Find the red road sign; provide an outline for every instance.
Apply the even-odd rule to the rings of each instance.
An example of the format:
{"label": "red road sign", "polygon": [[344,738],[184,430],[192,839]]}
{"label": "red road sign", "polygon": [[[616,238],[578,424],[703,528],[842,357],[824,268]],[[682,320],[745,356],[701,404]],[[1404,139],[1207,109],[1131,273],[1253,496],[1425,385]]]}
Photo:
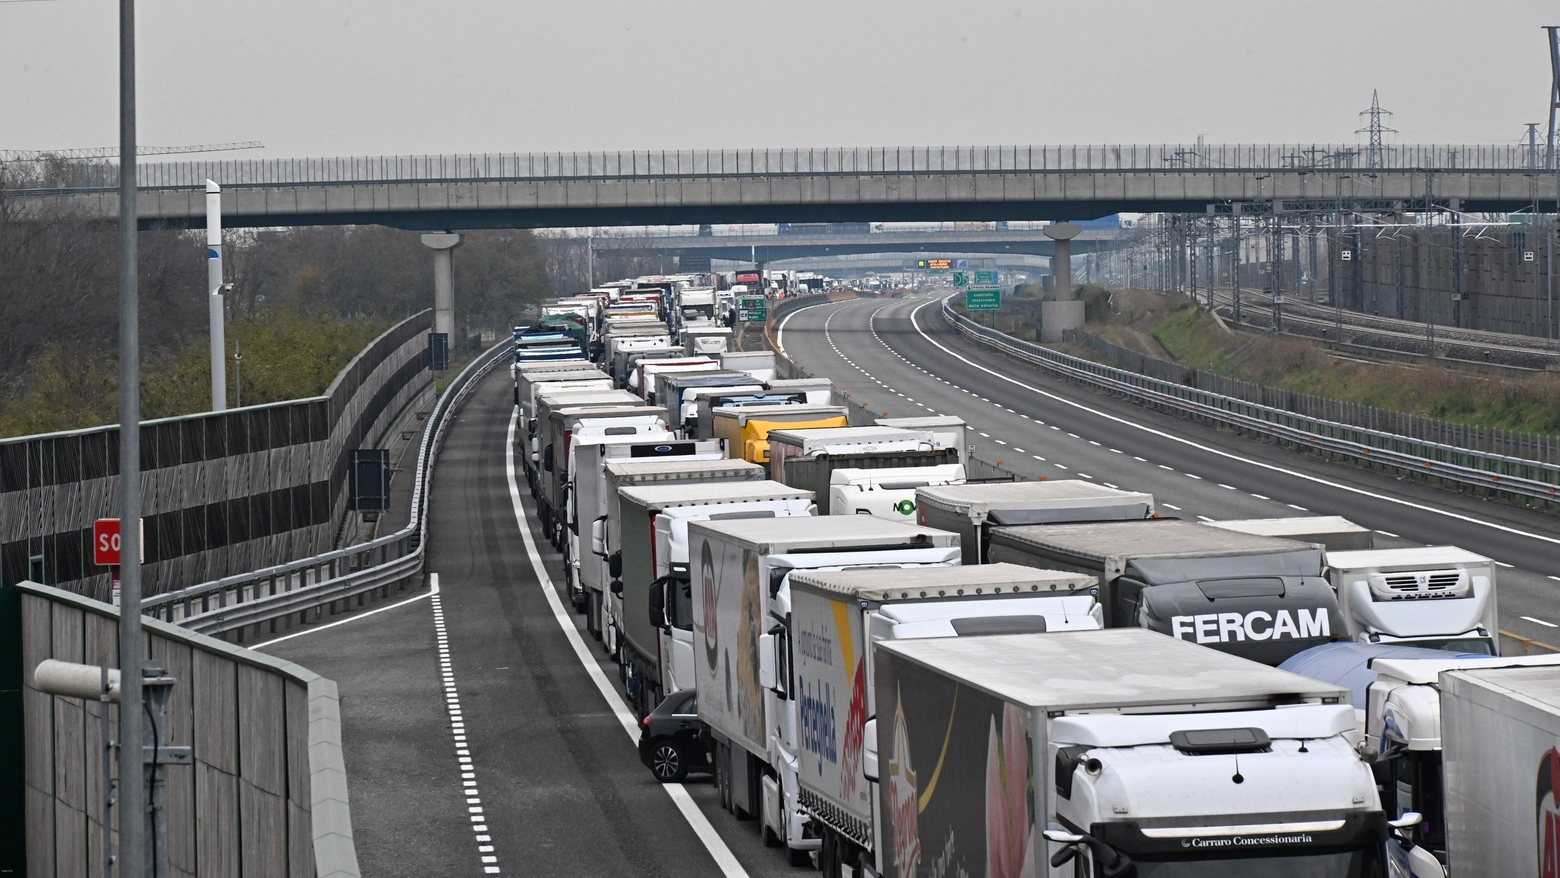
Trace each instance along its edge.
{"label": "red road sign", "polygon": [[[121,528],[119,519],[99,519],[94,522],[93,537],[94,563],[100,566],[118,566],[121,562]],[[142,537],[139,554],[144,561],[144,522],[141,531]]]}

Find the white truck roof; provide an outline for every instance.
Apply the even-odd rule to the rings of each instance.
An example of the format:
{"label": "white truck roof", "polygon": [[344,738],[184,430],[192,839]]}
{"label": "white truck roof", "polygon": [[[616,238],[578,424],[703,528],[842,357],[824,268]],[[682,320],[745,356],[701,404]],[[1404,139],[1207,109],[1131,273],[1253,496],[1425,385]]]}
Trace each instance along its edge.
{"label": "white truck roof", "polygon": [[794,392],[809,390],[832,390],[831,383],[827,378],[804,378],[800,379],[776,379],[769,382],[770,389],[775,391]]}
{"label": "white truck roof", "polygon": [[1043,570],[1011,564],[998,563],[989,565],[840,571],[799,571],[792,574],[792,586],[868,601],[920,600],[1001,594],[1042,595],[1057,591],[1070,592],[1093,587],[1099,581],[1093,576],[1065,571]]}
{"label": "white truck roof", "polygon": [[1491,564],[1491,559],[1456,546],[1429,546],[1337,552],[1328,552],[1326,558],[1328,566],[1337,569],[1374,569],[1379,570],[1402,569],[1423,569],[1456,565]]}
{"label": "white truck roof", "polygon": [[1560,666],[1560,654],[1501,657],[1493,656],[1481,657],[1448,655],[1445,659],[1400,659],[1386,658],[1372,659],[1369,663],[1369,668],[1379,676],[1392,677],[1414,685],[1436,685],[1442,672],[1458,670],[1486,670],[1496,668],[1534,667],[1543,666]]}
{"label": "white truck roof", "polygon": [[712,410],[714,417],[732,418],[743,424],[750,420],[785,420],[796,421],[815,420],[821,417],[846,415],[849,411],[843,406],[805,404],[768,405],[733,407],[719,407]]}
{"label": "white truck roof", "polygon": [[1146,505],[1152,510],[1153,495],[1114,489],[1082,480],[1047,480],[1030,482],[1013,482],[924,487],[917,491],[917,499],[942,510],[984,517],[994,510],[1013,509],[1073,508],[1080,506]]}
{"label": "white truck roof", "polygon": [[751,477],[768,472],[766,467],[739,459],[728,458],[717,460],[683,460],[667,459],[640,462],[626,461],[612,461],[605,465],[609,475],[645,482],[650,481],[682,481],[698,478],[727,478],[747,476]]}
{"label": "white truck roof", "polygon": [[664,421],[667,414],[666,408],[645,406],[620,405],[616,406],[567,407],[553,410],[552,415],[577,424],[582,421],[628,418],[643,419],[647,421]]}
{"label": "white truck roof", "polygon": [[[1134,521],[1009,527],[1001,530],[1002,537],[1016,544],[1059,550],[1073,556],[1100,561],[1114,557],[1140,558],[1153,557],[1203,557],[1273,553],[1321,548],[1313,544],[1204,527],[1199,523],[1173,520]],[[917,492],[959,490],[955,487],[934,489],[924,487]]]}
{"label": "white truck roof", "polygon": [[874,646],[1013,704],[1052,712],[1165,707],[1213,710],[1296,702],[1349,704],[1350,690],[1273,668],[1186,641],[1139,628],[877,642]]}
{"label": "white truck roof", "polygon": [[913,429],[939,427],[968,426],[966,422],[960,417],[948,415],[883,418],[877,419],[875,423],[880,426]]}
{"label": "white truck roof", "polygon": [[851,485],[874,486],[887,490],[924,487],[928,485],[961,482],[967,477],[963,464],[956,464],[879,468],[837,468],[830,472],[830,485]]}
{"label": "white truck roof", "polygon": [[957,546],[959,537],[953,533],[865,516],[798,516],[793,518],[738,520],[704,523],[696,525],[716,531],[726,539],[763,554],[800,551],[848,550],[891,542],[917,542],[922,547],[932,548]]}
{"label": "white truck roof", "polygon": [[766,480],[762,481],[701,482],[641,485],[619,488],[620,497],[650,509],[664,509],[678,506],[711,505],[719,503],[744,503],[770,500],[813,499],[813,492],[790,487],[778,482]]}
{"label": "white truck roof", "polygon": [[885,446],[887,450],[900,450],[912,443],[931,445],[932,437],[930,433],[893,427],[860,426],[856,427],[816,428],[793,430],[772,430],[768,435],[772,446],[777,442],[798,447],[803,455],[829,451],[833,448],[847,448],[854,453],[867,453],[877,450],[879,446]]}
{"label": "white truck roof", "polygon": [[1204,522],[1205,526],[1255,535],[1291,538],[1332,544],[1340,539],[1366,540],[1364,545],[1368,546],[1372,530],[1356,524],[1341,516],[1301,516],[1297,517],[1234,520]]}
{"label": "white truck roof", "polygon": [[630,404],[636,401],[643,401],[632,393],[622,390],[601,390],[595,391],[545,393],[537,397],[538,406],[544,404],[554,410],[565,406],[578,407]]}

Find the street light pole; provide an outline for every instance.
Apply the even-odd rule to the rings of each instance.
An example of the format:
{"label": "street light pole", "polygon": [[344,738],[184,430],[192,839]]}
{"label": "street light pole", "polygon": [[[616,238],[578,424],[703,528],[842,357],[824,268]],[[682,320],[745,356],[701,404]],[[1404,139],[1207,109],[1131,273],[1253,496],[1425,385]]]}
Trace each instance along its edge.
{"label": "street light pole", "polygon": [[120,134],[119,239],[120,249],[119,300],[119,407],[120,411],[119,474],[121,534],[121,591],[119,633],[119,663],[122,671],[119,717],[118,787],[119,855],[120,878],[140,878],[147,872],[147,812],[143,770],[142,723],[143,695],[142,682],[140,505],[138,285],[137,166],[134,0],[120,0]]}

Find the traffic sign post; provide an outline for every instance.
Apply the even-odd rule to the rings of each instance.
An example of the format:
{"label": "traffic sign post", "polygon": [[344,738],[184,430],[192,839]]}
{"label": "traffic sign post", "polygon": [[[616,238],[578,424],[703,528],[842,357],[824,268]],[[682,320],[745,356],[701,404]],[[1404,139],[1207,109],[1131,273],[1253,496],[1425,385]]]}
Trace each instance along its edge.
{"label": "traffic sign post", "polygon": [[995,311],[1001,309],[1002,297],[1000,288],[968,288],[965,293],[965,306],[967,311]]}
{"label": "traffic sign post", "polygon": [[[95,520],[93,527],[93,555],[96,566],[109,566],[113,587],[113,603],[117,606],[119,602],[121,551],[121,523],[119,518]],[[142,519],[140,530],[141,538],[138,542],[140,559],[144,564],[144,519]]]}

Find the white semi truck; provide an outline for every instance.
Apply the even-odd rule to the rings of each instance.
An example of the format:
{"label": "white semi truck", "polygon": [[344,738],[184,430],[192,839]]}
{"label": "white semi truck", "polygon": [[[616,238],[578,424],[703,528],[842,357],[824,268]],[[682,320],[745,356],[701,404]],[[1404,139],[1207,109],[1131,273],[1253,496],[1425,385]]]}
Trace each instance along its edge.
{"label": "white semi truck", "polygon": [[865,723],[877,714],[873,685],[873,646],[880,640],[1099,629],[1102,624],[1093,576],[995,563],[991,565],[880,570],[800,571],[791,576],[792,613],[787,633],[764,636],[761,671],[785,666],[782,646],[794,658],[790,680],[770,673],[764,685],[790,693],[801,743],[799,801],[821,834],[819,862],[825,874],[837,874],[839,865],[857,866],[863,853],[873,862],[877,848],[875,785],[865,777],[862,764]]}
{"label": "white semi truck", "polygon": [[1091,523],[1000,527],[991,529],[988,559],[1048,569],[1072,569],[1099,575],[1107,626],[1144,628],[1274,666],[1300,651],[1344,637],[1344,627],[1333,591],[1323,576],[1322,549],[1319,545],[1221,530],[1179,520],[1142,520]]}
{"label": "white semi truck", "polygon": [[694,686],[692,602],[687,535],[689,524],[696,521],[759,520],[766,522],[797,516],[812,516],[816,512],[813,494],[771,481],[710,483],[694,482],[626,487],[619,490],[622,573],[615,586],[622,601],[623,631],[628,672],[626,691],[640,716],[650,713],[665,695]]}
{"label": "white semi truck", "polygon": [[1388,825],[1369,766],[1362,757],[1347,690],[1144,631],[1130,629],[885,641],[875,644],[874,688],[878,714],[867,734],[875,746],[862,760],[879,790],[875,859],[855,872],[900,878],[947,874],[998,876],[1142,876],[1146,878],[1217,878],[1222,875],[1273,878],[1350,878],[1382,875]]}
{"label": "white semi truck", "polygon": [[[784,519],[695,522],[689,526],[689,552],[694,618],[695,675],[699,715],[710,728],[714,745],[712,758],[723,805],[741,814],[760,818],[765,838],[788,847],[794,864],[804,863],[821,842],[798,798],[799,739],[792,693],[766,688],[760,675],[765,635],[784,635],[791,613],[790,574],[802,570],[839,570],[865,567],[898,568],[957,565],[959,557],[957,535],[863,516],[843,517],[810,516]],[[790,679],[789,670],[776,671],[776,679]]]}
{"label": "white semi truck", "polygon": [[1497,654],[1497,567],[1491,559],[1454,546],[1433,546],[1326,553],[1328,578],[1335,588],[1349,637],[1360,641],[1394,643],[1466,653]]}
{"label": "white semi truck", "polygon": [[918,523],[959,533],[964,550],[964,564],[978,564],[985,562],[992,529],[1001,526],[1106,521],[1129,521],[1155,517],[1154,501],[1151,494],[1118,490],[1081,480],[1040,481],[931,486],[916,491]]}

